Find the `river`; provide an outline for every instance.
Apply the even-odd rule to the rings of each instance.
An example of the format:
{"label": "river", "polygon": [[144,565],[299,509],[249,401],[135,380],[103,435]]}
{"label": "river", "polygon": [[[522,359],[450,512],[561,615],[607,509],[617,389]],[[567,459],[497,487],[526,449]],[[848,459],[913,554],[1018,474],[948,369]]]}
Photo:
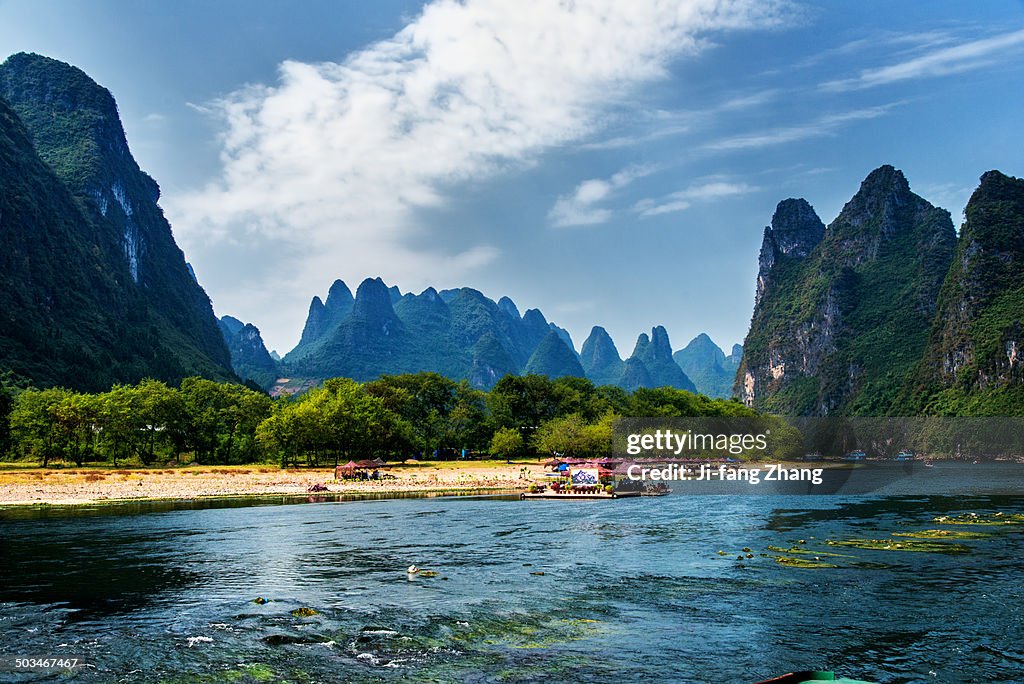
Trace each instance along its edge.
{"label": "river", "polygon": [[[971,484],[971,470],[961,467],[947,472],[966,485],[960,489],[820,495],[685,495],[598,501],[557,502],[464,497],[248,506],[155,504],[61,512],[10,510],[0,513],[0,641],[4,681],[311,682],[467,681],[472,682],[670,682],[752,681],[796,669],[831,669],[849,677],[882,682],[1024,681],[1024,519],[1024,496],[986,493]],[[13,657],[75,657],[86,664],[71,672],[14,672]],[[1006,466],[980,477],[1024,493],[1023,469]],[[935,529],[949,530],[947,539],[906,535]],[[903,545],[885,550],[859,540],[884,539]],[[439,573],[435,576],[407,575],[409,564]],[[300,618],[291,612],[307,606],[317,614]]]}

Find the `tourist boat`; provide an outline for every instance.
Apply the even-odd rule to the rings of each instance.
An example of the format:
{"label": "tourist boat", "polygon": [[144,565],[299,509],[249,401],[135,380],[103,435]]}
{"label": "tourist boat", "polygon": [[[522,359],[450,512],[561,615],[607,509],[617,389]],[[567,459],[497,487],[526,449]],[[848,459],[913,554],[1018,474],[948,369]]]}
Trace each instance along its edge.
{"label": "tourist boat", "polygon": [[614,491],[610,493],[603,491],[576,491],[572,490],[562,491],[558,491],[545,488],[545,489],[538,492],[524,492],[520,494],[520,500],[535,499],[543,499],[569,501],[570,500],[608,500],[624,498],[637,497],[644,494],[640,491],[626,491],[618,492]]}
{"label": "tourist boat", "polygon": [[866,453],[862,450],[854,450],[847,454],[848,455],[843,456],[843,460],[848,461],[853,461],[857,462],[866,460]]}
{"label": "tourist boat", "polygon": [[895,458],[896,461],[909,461],[916,460],[917,457],[913,451],[904,449],[897,454]]}

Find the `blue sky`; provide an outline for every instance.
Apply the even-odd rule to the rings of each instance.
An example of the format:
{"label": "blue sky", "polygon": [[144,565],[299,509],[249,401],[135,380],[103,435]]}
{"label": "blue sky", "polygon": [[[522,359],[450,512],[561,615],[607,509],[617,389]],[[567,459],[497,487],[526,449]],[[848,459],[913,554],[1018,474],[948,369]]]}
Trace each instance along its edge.
{"label": "blue sky", "polygon": [[145,2],[0,0],[0,41],[4,54],[31,50],[73,63],[114,92],[136,159],[163,187],[162,205],[217,310],[257,324],[269,346],[286,352],[297,341],[309,301],[340,277],[351,285],[376,274],[406,291],[467,285],[541,311],[571,331],[578,348],[594,323],[607,327],[625,357],[640,332],[665,324],[676,349],[704,330],[725,348],[742,340],[749,322],[761,233],[780,199],[804,196],[829,224],[869,171],[886,162],[904,170],[915,192],[952,212],[955,224],[980,174],[994,167],[1018,177],[1024,172],[1024,5],[1020,2],[801,2],[738,0],[671,2],[651,0],[404,2]]}

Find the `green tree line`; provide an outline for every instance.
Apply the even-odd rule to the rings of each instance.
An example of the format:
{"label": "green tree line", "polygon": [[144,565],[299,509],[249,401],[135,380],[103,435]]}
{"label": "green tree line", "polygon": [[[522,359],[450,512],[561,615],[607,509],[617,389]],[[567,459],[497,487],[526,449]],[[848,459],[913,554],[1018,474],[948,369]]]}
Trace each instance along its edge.
{"label": "green tree line", "polygon": [[325,465],[376,457],[388,460],[492,456],[507,459],[532,455],[601,456],[610,453],[612,425],[617,417],[752,416],[753,412],[735,401],[718,400],[672,388],[640,389],[630,393],[613,386],[596,386],[587,379],[568,377],[553,380],[541,375],[506,376],[486,393],[432,372],[387,376],[364,384],[339,377],[301,395],[274,399],[248,387],[193,377],[174,387],[152,379],[133,385],[116,385],[106,392],[89,394],[63,389],[22,387],[0,376],[0,452],[7,460],[34,460],[45,466],[57,460],[81,465],[95,462],[152,464],[187,461],[202,464],[239,464],[268,461],[286,465]]}

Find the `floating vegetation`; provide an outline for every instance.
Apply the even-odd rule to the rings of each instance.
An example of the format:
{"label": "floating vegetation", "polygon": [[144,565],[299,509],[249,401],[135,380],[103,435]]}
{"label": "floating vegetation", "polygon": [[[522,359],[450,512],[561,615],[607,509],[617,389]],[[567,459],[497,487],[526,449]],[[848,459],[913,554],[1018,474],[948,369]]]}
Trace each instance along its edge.
{"label": "floating vegetation", "polygon": [[785,554],[813,555],[818,556],[845,557],[848,558],[854,557],[847,554],[842,554],[830,552],[816,551],[811,549],[794,546],[789,548],[769,545],[766,550],[776,553]]}
{"label": "floating vegetation", "polygon": [[262,605],[266,604],[270,602],[270,600],[264,597],[261,596],[256,598],[251,602],[258,605]]}
{"label": "floating vegetation", "polygon": [[779,564],[791,567],[815,569],[826,568],[838,568],[840,566],[821,560],[816,557],[812,559],[799,557],[778,556],[775,561]]}
{"label": "floating vegetation", "polygon": [[948,525],[987,525],[991,526],[1014,525],[1024,525],[1024,514],[1005,514],[1000,511],[988,516],[983,516],[972,512],[968,512],[953,516],[944,515],[933,518],[933,522]]}
{"label": "floating vegetation", "polygon": [[826,540],[827,545],[872,550],[916,552],[957,554],[970,552],[968,548],[960,544],[933,541],[910,539],[850,539],[846,540]]}
{"label": "floating vegetation", "polygon": [[905,532],[893,533],[893,536],[926,539],[982,539],[992,536],[990,533],[959,530],[929,529],[915,532]]}
{"label": "floating vegetation", "polygon": [[438,576],[440,572],[429,570],[419,570],[417,574],[421,577],[429,578]]}
{"label": "floating vegetation", "polygon": [[291,615],[302,618],[314,616],[319,614],[319,611],[308,607],[301,607],[291,611]]}

